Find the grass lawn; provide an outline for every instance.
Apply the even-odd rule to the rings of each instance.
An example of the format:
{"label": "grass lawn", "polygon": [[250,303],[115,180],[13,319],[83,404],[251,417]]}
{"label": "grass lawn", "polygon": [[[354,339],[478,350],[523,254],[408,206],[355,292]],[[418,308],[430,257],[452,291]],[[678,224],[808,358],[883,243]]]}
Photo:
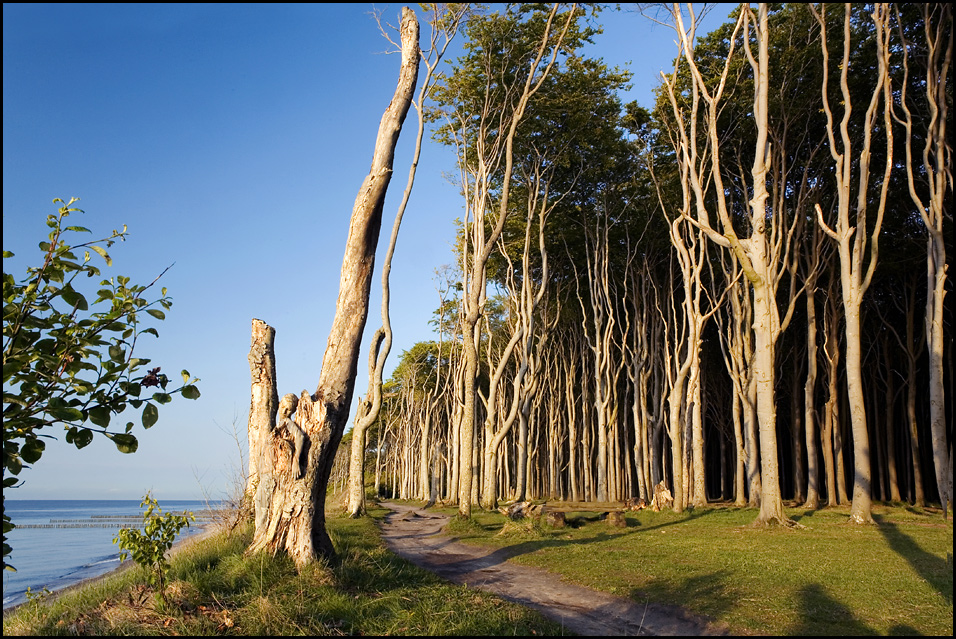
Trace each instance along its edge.
{"label": "grass lawn", "polygon": [[789,508],[787,513],[805,527],[801,529],[751,527],[757,510],[722,507],[701,508],[681,514],[645,510],[627,515],[627,529],[611,528],[593,513],[571,515],[575,525],[562,529],[508,525],[498,513],[478,513],[475,518],[480,526],[455,526],[455,534],[463,541],[509,548],[514,561],[545,568],[574,582],[634,599],[677,604],[729,624],[735,632],[774,635],[953,634],[953,524],[940,516],[899,506],[874,505],[875,526],[857,526],[848,523],[848,507],[810,511]]}

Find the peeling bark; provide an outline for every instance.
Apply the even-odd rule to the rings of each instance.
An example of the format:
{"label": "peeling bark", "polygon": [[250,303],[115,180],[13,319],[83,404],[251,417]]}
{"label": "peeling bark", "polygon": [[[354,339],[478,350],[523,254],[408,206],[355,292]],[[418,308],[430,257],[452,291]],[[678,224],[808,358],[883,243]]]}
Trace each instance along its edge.
{"label": "peeling bark", "polygon": [[275,427],[279,401],[277,389],[274,347],[275,329],[259,319],[252,319],[251,351],[248,356],[252,381],[250,410],[248,424],[249,470],[246,486],[246,495],[253,500],[256,530],[265,524],[274,487],[273,470],[270,453],[272,433]]}

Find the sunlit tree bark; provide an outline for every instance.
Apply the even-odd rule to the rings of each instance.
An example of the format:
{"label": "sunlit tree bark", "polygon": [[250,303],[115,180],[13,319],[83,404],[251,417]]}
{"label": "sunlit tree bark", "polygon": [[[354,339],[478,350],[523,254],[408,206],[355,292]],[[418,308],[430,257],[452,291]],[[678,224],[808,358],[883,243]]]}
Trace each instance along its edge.
{"label": "sunlit tree bark", "polygon": [[[933,457],[938,494],[945,514],[952,501],[953,481],[952,445],[947,443],[944,355],[945,343],[944,301],[947,276],[946,245],[943,226],[946,220],[952,221],[952,214],[946,206],[946,196],[953,193],[952,149],[947,138],[948,108],[951,97],[948,87],[953,51],[953,25],[951,4],[922,4],[927,53],[925,87],[926,106],[930,116],[925,134],[921,160],[927,189],[921,194],[914,177],[913,119],[907,103],[906,88],[909,84],[905,78],[902,84],[901,106],[904,114],[906,163],[906,172],[910,196],[921,216],[927,233],[926,303],[924,325],[929,362],[929,399]],[[899,30],[904,44],[903,66],[908,75],[909,45]]]}
{"label": "sunlit tree bark", "polygon": [[295,423],[305,436],[305,466],[301,473],[293,471],[291,483],[277,485],[273,498],[268,525],[256,533],[249,552],[264,550],[287,553],[300,568],[317,558],[334,556],[334,548],[325,527],[325,501],[330,473],[347,420],[352,398],[361,340],[368,312],[369,293],[385,197],[391,176],[395,147],[415,89],[419,64],[419,26],[413,10],[404,7],[401,20],[402,58],[398,86],[380,124],[370,172],[362,184],[353,209],[342,269],[336,311],[321,369],[318,386],[314,394],[303,391],[298,403]]}
{"label": "sunlit tree bark", "polygon": [[[870,285],[877,264],[878,244],[893,164],[892,98],[889,73],[889,8],[887,4],[877,4],[871,17],[875,27],[877,78],[864,119],[862,144],[857,154],[849,129],[852,101],[848,80],[851,64],[851,5],[846,3],[844,13],[844,43],[840,77],[843,117],[839,126],[839,143],[837,139],[834,113],[829,100],[829,55],[826,31],[825,4],[818,10],[811,8],[821,28],[821,46],[824,62],[822,100],[827,119],[827,131],[837,189],[836,221],[833,228],[826,224],[821,208],[817,204],[818,222],[837,245],[845,323],[847,388],[854,454],[854,485],[850,520],[856,523],[872,523],[871,506],[872,474],[862,372],[861,319],[860,310],[863,296]],[[868,223],[867,214],[871,198],[869,187],[873,134],[881,102],[883,115],[880,127],[886,146],[886,161],[881,181],[874,224]],[[854,167],[858,170],[856,204],[851,199]]]}
{"label": "sunlit tree bark", "polygon": [[392,344],[392,332],[389,313],[390,293],[389,279],[392,260],[401,224],[413,187],[420,157],[424,132],[424,101],[431,86],[436,67],[456,34],[467,8],[456,5],[447,10],[437,4],[431,4],[431,29],[430,46],[421,59],[427,69],[419,90],[417,102],[411,102],[416,107],[418,127],[413,156],[403,197],[395,217],[388,247],[382,267],[382,283],[381,326],[372,338],[369,359],[369,386],[353,427],[350,456],[347,509],[352,518],[364,514],[366,433],[368,429],[378,418],[381,407],[382,393],[382,373]]}
{"label": "sunlit tree bark", "polygon": [[253,319],[250,352],[248,358],[252,380],[250,410],[248,424],[249,470],[246,487],[246,494],[253,502],[254,520],[257,529],[265,525],[275,484],[271,456],[271,443],[272,433],[275,428],[279,400],[277,388],[274,343],[276,330],[261,320]]}

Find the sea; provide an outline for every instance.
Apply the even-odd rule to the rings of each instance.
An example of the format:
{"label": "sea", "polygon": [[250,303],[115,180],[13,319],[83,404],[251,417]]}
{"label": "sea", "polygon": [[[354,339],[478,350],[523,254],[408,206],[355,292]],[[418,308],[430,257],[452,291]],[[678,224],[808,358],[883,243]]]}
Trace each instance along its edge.
{"label": "sea", "polygon": [[[41,592],[43,588],[56,591],[84,580],[102,575],[119,567],[119,548],[112,541],[120,527],[129,525],[142,530],[141,500],[27,500],[5,499],[5,510],[17,527],[6,536],[13,550],[6,562],[16,567],[16,572],[3,571],[3,610],[26,601],[26,591]],[[204,500],[160,500],[159,505],[164,513],[180,513],[185,510],[196,514],[196,522],[181,531],[179,539],[200,532],[212,515],[209,511],[224,506],[220,501],[208,502]]]}

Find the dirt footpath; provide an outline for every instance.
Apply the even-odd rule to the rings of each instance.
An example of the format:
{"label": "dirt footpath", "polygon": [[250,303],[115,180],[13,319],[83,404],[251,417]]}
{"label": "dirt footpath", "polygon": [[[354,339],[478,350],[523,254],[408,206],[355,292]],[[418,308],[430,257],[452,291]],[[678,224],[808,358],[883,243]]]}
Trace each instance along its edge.
{"label": "dirt footpath", "polygon": [[383,537],[390,549],[413,563],[450,581],[487,591],[534,609],[579,635],[613,636],[638,635],[727,635],[726,630],[683,611],[679,607],[648,603],[640,603],[564,582],[559,575],[537,568],[508,563],[508,549],[488,549],[461,543],[441,533],[450,516],[409,506],[382,502],[383,506],[392,510],[382,525]]}

